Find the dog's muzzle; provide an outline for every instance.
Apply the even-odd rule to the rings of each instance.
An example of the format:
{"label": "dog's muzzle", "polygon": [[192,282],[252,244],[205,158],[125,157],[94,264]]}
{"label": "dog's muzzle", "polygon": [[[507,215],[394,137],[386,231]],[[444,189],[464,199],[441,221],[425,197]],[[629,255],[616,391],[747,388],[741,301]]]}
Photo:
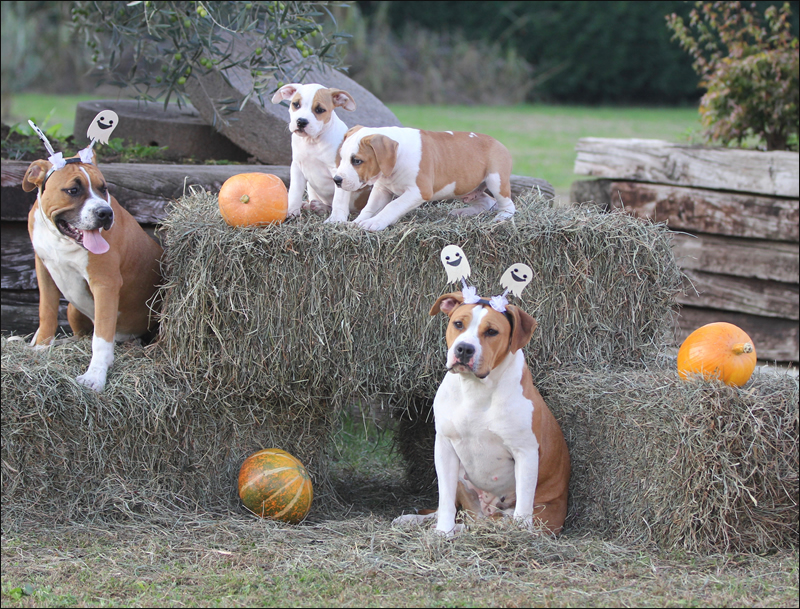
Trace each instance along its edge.
{"label": "dog's muzzle", "polygon": [[474,357],[476,350],[474,346],[468,343],[461,343],[455,347],[454,354],[458,363],[465,365],[469,365],[471,359]]}
{"label": "dog's muzzle", "polygon": [[308,126],[309,122],[307,119],[303,118],[298,118],[296,121],[297,132],[304,133],[305,128]]}

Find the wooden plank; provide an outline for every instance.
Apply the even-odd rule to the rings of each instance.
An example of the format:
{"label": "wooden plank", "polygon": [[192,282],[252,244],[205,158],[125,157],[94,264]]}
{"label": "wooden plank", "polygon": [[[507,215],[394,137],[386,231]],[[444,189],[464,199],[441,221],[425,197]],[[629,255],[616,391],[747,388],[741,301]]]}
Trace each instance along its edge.
{"label": "wooden plank", "polygon": [[704,308],[710,308],[728,311],[734,311],[756,315],[798,320],[800,304],[798,285],[709,273],[684,268],[684,273],[691,284],[686,286],[685,293],[677,298],[680,304]]}
{"label": "wooden plank", "polygon": [[578,202],[592,201],[610,208],[622,208],[637,217],[646,218],[656,222],[665,222],[671,229],[748,238],[795,242],[800,241],[800,201],[787,199],[719,192],[708,190],[633,182],[598,180],[573,182],[571,199]]}
{"label": "wooden plank", "polygon": [[[140,223],[157,223],[164,218],[168,201],[181,197],[193,184],[213,192],[218,192],[225,180],[239,173],[264,172],[276,175],[288,185],[290,180],[290,166],[249,165],[179,165],[157,164],[121,164],[103,164],[99,166],[109,184],[109,189],[122,205],[135,216]],[[2,176],[3,196],[0,211],[3,220],[25,220],[33,199],[13,200],[6,195],[6,190],[20,186],[29,162],[2,160]],[[544,198],[554,198],[554,187],[545,180],[533,177],[511,175],[511,191],[514,198],[529,193],[532,189],[541,192]]]}
{"label": "wooden plank", "polygon": [[[2,320],[0,329],[4,335],[12,335],[23,336],[34,333],[38,327],[38,290],[2,290],[2,297],[0,301],[0,308],[2,316]],[[59,308],[59,325],[63,333],[71,333],[67,318],[67,303],[62,297]]]}
{"label": "wooden plank", "polygon": [[744,330],[754,342],[758,358],[762,360],[797,363],[800,359],[800,328],[796,320],[791,320],[757,316],[727,311],[722,311],[684,306],[680,309],[676,334],[675,346],[680,346],[687,336],[696,329],[709,323],[723,321],[736,325]]}
{"label": "wooden plank", "polygon": [[671,235],[673,252],[681,268],[742,277],[748,277],[797,284],[800,271],[800,251],[796,244],[764,240],[748,239],[698,234],[675,233]]}
{"label": "wooden plank", "polygon": [[576,146],[577,155],[573,172],[578,175],[715,189],[796,198],[800,197],[800,174],[798,153],[786,151],[767,152],[748,150],[685,146],[658,140],[590,138],[580,138]]}

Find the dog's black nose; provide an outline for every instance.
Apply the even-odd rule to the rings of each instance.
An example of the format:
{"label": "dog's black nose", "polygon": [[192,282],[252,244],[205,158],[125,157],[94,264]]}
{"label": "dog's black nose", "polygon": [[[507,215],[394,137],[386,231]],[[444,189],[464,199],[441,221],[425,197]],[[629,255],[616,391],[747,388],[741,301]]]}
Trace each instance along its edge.
{"label": "dog's black nose", "polygon": [[341,187],[342,185],[343,179],[341,176],[337,175],[336,174],[333,178],[333,180],[337,187]]}
{"label": "dog's black nose", "polygon": [[309,123],[308,119],[302,118],[298,118],[296,122],[297,128],[298,130],[302,131]]}
{"label": "dog's black nose", "polygon": [[467,363],[474,356],[475,352],[475,347],[470,344],[463,343],[456,346],[455,350],[455,354],[460,362]]}
{"label": "dog's black nose", "polygon": [[113,209],[110,207],[98,207],[94,212],[95,217],[102,225],[105,230],[108,230],[111,226],[113,222]]}

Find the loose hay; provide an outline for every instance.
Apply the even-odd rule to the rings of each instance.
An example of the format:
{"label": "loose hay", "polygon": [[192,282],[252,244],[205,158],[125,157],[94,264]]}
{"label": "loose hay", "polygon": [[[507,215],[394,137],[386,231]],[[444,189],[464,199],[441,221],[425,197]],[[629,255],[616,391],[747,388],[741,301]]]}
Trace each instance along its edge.
{"label": "loose hay", "polygon": [[592,208],[556,209],[532,195],[517,200],[518,213],[512,221],[498,223],[487,217],[456,219],[448,216],[448,205],[427,205],[381,233],[369,233],[350,225],[331,225],[311,216],[264,228],[232,229],[221,220],[215,195],[197,192],[178,201],[165,224],[167,281],[161,341],[176,367],[212,391],[225,387],[238,394],[336,411],[352,403],[384,401],[403,414],[398,443],[409,465],[409,479],[420,488],[432,483],[430,405],[443,373],[444,319],[428,317],[427,311],[438,296],[459,287],[448,285],[438,257],[443,245],[460,244],[472,264],[471,281],[483,295],[501,293],[499,278],[510,264],[521,261],[532,267],[534,278],[521,305],[538,319],[539,327],[527,351],[535,377],[562,366],[638,365],[652,358],[673,332],[675,296],[681,288],[681,274],[673,257],[666,227],[639,221],[621,213],[604,213]]}
{"label": "loose hay", "polygon": [[590,209],[555,209],[531,196],[518,201],[519,213],[512,222],[448,218],[446,205],[430,205],[378,235],[309,217],[265,228],[231,229],[220,218],[215,195],[197,192],[176,202],[164,226],[166,282],[159,344],[146,348],[120,347],[104,393],[97,395],[73,381],[91,358],[88,339],[34,353],[19,343],[2,342],[2,478],[4,523],[33,511],[48,512],[54,521],[154,514],[199,509],[237,510],[235,479],[243,458],[262,447],[277,446],[299,456],[315,480],[314,519],[336,506],[327,464],[330,439],[340,410],[355,403],[385,402],[403,415],[398,442],[412,480],[422,486],[433,480],[430,403],[443,374],[445,319],[426,315],[433,301],[449,289],[439,262],[440,249],[449,242],[462,245],[474,269],[470,281],[483,294],[500,293],[499,276],[513,262],[526,262],[535,272],[522,305],[540,324],[526,353],[535,378],[565,432],[574,459],[569,524],[574,531],[595,530],[613,538],[642,540],[695,549],[743,548],[764,549],[797,543],[797,380],[755,377],[743,390],[684,382],[654,362],[674,327],[674,301],[682,283],[665,227]]}
{"label": "loose hay", "polygon": [[668,368],[628,369],[617,367],[587,371],[561,370],[552,372],[538,384],[566,435],[572,459],[568,526],[578,526],[631,542],[657,542],[661,548],[683,548],[694,551],[763,551],[798,545],[798,380],[788,375],[756,374],[742,389],[718,383],[680,381],[674,364]]}
{"label": "loose hay", "polygon": [[329,419],[285,422],[286,412],[276,405],[260,400],[243,400],[223,390],[210,395],[204,387],[195,387],[173,369],[155,346],[118,345],[105,390],[99,395],[73,380],[86,368],[91,357],[91,341],[87,338],[36,352],[20,341],[8,341],[2,337],[2,470],[3,522],[41,513],[54,522],[87,519],[126,518],[169,511],[174,514],[199,509],[222,511],[240,510],[235,479],[243,459],[263,447],[280,446],[296,455],[315,472],[315,509],[325,512],[334,500],[322,455],[326,450],[327,430],[334,426]]}

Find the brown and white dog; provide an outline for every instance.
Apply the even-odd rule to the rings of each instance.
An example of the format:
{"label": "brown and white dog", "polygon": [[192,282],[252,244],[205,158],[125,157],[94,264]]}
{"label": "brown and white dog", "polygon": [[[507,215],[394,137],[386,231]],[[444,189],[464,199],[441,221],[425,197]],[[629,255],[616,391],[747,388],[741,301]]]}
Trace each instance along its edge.
{"label": "brown and white dog", "polygon": [[462,527],[455,522],[457,509],[461,508],[474,517],[510,516],[528,526],[537,521],[553,533],[561,531],[566,516],[570,465],[568,449],[560,427],[533,383],[522,349],[528,343],[537,324],[532,317],[514,305],[507,305],[506,313],[497,312],[483,299],[476,304],[464,304],[462,292],[442,295],[432,307],[429,314],[445,313],[450,319],[446,333],[448,371],[433,400],[436,431],[434,457],[438,481],[439,501],[437,512],[425,515],[406,515],[395,519],[395,523],[420,522],[437,515],[437,532],[450,536]]}
{"label": "brown and white dog", "polygon": [[99,392],[105,387],[107,371],[114,361],[114,341],[122,341],[145,335],[156,327],[148,304],[161,281],[160,268],[161,246],[144,232],[138,223],[109,193],[105,179],[95,163],[85,164],[75,157],[59,170],[51,172],[52,164],[44,160],[35,161],[29,166],[22,183],[24,191],[38,190],[37,199],[28,215],[28,229],[35,253],[35,265],[39,291],[39,326],[31,342],[32,347],[53,344],[56,331],[60,293],[68,300],[68,321],[75,335],[93,334],[91,363],[85,373],[77,377],[77,381]]}
{"label": "brown and white dog", "polygon": [[[365,205],[368,192],[357,194],[336,189],[333,178],[336,168],[337,152],[347,132],[346,124],[334,113],[337,106],[352,112],[356,109],[356,103],[350,94],[343,90],[327,88],[319,84],[305,84],[293,83],[282,86],[272,97],[273,104],[289,99],[289,129],[292,134],[292,155],[287,216],[292,217],[300,214],[302,207],[318,213],[328,213],[334,205],[335,197],[341,200],[336,207],[343,210],[344,218],[328,218],[332,221],[346,221],[350,212],[358,211]],[[307,202],[303,204],[303,194],[307,190]]]}
{"label": "brown and white dog", "polygon": [[[355,127],[348,132],[340,151],[340,161],[333,180],[345,191],[354,191],[371,184],[372,190],[368,202],[354,222],[368,230],[379,231],[394,223],[402,216],[428,200],[459,199],[472,205],[452,213],[456,215],[475,215],[496,206],[498,221],[514,215],[515,207],[511,198],[510,181],[512,158],[506,147],[492,137],[471,132],[438,132],[396,127],[373,128]],[[331,217],[342,218],[343,211],[334,203]]]}

